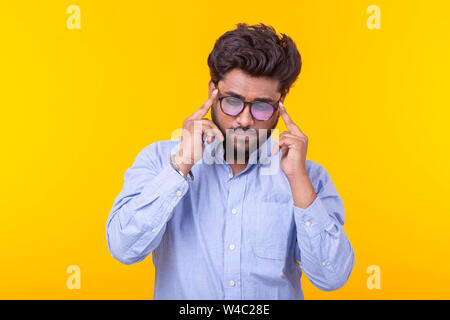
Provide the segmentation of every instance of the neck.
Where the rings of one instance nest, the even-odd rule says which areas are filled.
[[[226,163],[228,163],[232,170],[233,174],[233,176],[235,176],[241,172],[247,167],[249,160],[248,154],[246,152],[245,158],[245,162],[243,163],[234,163],[237,162],[236,159],[233,158],[231,161],[227,161],[226,154],[224,154],[224,159]]]
[[[235,176],[241,172],[247,167],[247,163],[243,164],[229,164],[232,169],[233,175],[234,176]]]

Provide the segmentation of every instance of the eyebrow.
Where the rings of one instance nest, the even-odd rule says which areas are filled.
[[[265,102],[272,104],[276,103],[275,102],[272,98],[260,97],[262,98],[257,98],[250,102],[258,101]],[[232,91],[228,91],[223,93],[232,96],[233,96],[242,100],[246,100],[244,99],[246,98]]]

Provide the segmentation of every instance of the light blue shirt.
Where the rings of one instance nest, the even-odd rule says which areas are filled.
[[[111,255],[124,264],[131,264],[144,260],[151,252],[155,270],[154,299],[303,299],[300,279],[303,271],[307,277],[317,288],[327,291],[338,289],[347,282],[354,264],[354,251],[343,229],[344,205],[327,171],[321,165],[306,159],[306,169],[317,195],[313,203],[304,209],[294,205],[289,182],[279,166],[281,152],[274,156],[270,155],[274,139],[270,137],[260,148],[251,154],[247,167],[234,177],[231,168],[223,159],[223,149],[218,139],[210,145],[205,142],[204,157],[191,168],[195,179],[187,181],[171,167],[169,159],[180,147],[180,139],[176,139],[154,142],[141,151],[130,168],[125,172],[123,189],[116,198],[106,223],[107,242]]]

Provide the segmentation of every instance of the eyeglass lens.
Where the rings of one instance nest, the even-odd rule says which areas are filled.
[[[262,102],[253,103],[251,108],[251,112],[254,118],[258,120],[268,120],[272,115],[274,111],[273,106],[268,103]],[[225,97],[221,103],[222,108],[225,113],[232,116],[236,116],[241,112],[244,107],[244,102],[238,98],[230,97]]]

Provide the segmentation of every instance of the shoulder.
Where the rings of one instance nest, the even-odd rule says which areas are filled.
[[[306,163],[305,164],[308,175],[316,191],[316,192],[320,192],[323,188],[323,187],[331,182],[331,179],[329,174],[325,168],[321,165],[318,163],[308,159],[306,159]]]
[[[176,152],[180,146],[181,138],[177,138],[179,139],[175,139],[156,141],[148,145],[139,152],[137,158],[146,163],[150,163],[154,165],[159,165],[161,166],[169,160],[170,154]]]
[[[325,168],[321,165],[317,163],[307,159],[305,164],[312,184],[318,196],[330,211],[332,211],[338,221],[343,225],[345,220],[344,215],[344,207],[343,202],[329,174]]]
[[[306,159],[306,163],[305,164],[308,174],[316,176],[316,175],[320,175],[326,173],[326,171],[324,167],[318,163],[309,159]]]
[[[179,139],[174,139],[166,140],[156,141],[146,146],[141,152],[148,154],[159,153],[164,153],[169,152],[173,149],[179,146],[179,144],[181,141],[180,137]]]

